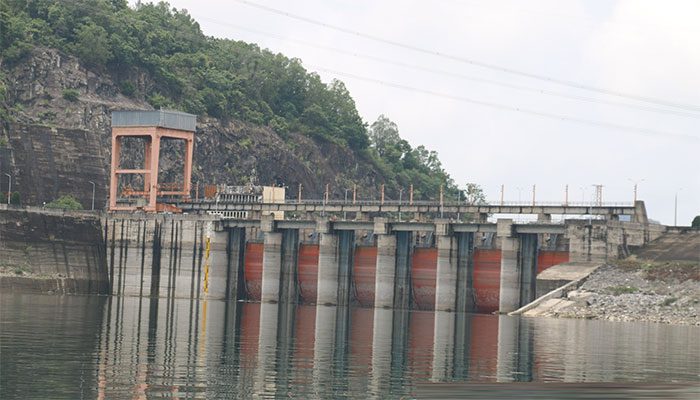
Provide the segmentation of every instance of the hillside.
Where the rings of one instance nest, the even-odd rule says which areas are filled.
[[[388,197],[398,197],[398,189],[414,184],[417,199],[437,198],[440,184],[447,188],[447,194],[456,197],[456,188],[435,154],[420,146],[414,148],[399,137],[397,127],[384,116],[370,126],[360,118],[353,100],[342,82],[323,83],[318,75],[305,71],[300,62],[244,42],[206,37],[186,11],[171,10],[167,3],[143,4],[131,9],[121,0],[26,1],[0,0],[0,148],[12,149],[0,163],[0,169],[13,175],[15,188],[21,192],[26,203],[39,204],[64,194],[73,194],[85,205],[91,191],[90,180],[98,183],[98,204],[104,204],[108,176],[110,111],[117,109],[175,108],[199,115],[195,149],[194,182],[244,184],[254,175],[261,184],[286,184],[294,194],[299,183],[303,184],[305,197],[320,197],[327,182],[334,198],[342,197],[346,189],[357,183],[362,197],[374,199],[381,184],[385,184]],[[163,157],[165,165],[178,160],[178,149],[165,146]]]

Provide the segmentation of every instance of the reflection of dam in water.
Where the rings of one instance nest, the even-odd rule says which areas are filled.
[[[416,382],[487,381],[509,382],[516,381],[589,381],[642,380],[695,379],[692,366],[697,364],[695,356],[682,345],[692,341],[693,328],[620,324],[590,321],[523,319],[515,317],[457,313],[282,304],[112,297],[106,306],[100,335],[97,385],[101,398],[129,396],[140,398],[162,394],[177,394],[181,396],[204,397],[204,393],[234,393],[244,396],[259,394],[284,396],[291,391],[303,397],[328,397],[348,395],[382,397],[386,395],[407,393]],[[656,364],[655,371],[639,372],[639,365]]]

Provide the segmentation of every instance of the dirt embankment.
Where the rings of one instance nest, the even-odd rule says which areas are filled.
[[[593,273],[579,289],[569,293],[568,298],[573,304],[556,312],[552,316],[571,318],[602,319],[614,321],[640,321],[679,324],[700,325],[700,264],[695,262],[681,261],[656,261],[640,260],[633,256],[614,265],[604,266]]]

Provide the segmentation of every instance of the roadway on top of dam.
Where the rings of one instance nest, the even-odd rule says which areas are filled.
[[[434,222],[398,221],[382,221],[381,231],[388,232],[431,232],[458,233],[462,232],[481,233],[497,233],[497,223],[469,223],[449,222],[445,220],[438,220]],[[336,220],[321,221],[315,220],[273,220],[271,230],[292,229],[317,229],[327,222],[328,226],[323,230],[332,231],[373,231],[377,229],[377,223],[370,221]],[[527,224],[512,224],[513,233],[520,234],[563,234],[567,232],[565,224],[529,223]],[[222,228],[249,228],[261,226],[261,221],[257,219],[223,219],[218,222]]]
[[[304,200],[300,201],[288,200],[283,203],[255,203],[219,202],[212,200],[200,200],[196,201],[176,203],[184,212],[209,211],[239,211],[270,212],[277,211],[307,213],[336,212],[371,213],[460,213],[483,214],[522,214],[545,215],[584,215],[605,216],[610,218],[624,215],[635,216],[644,207],[643,202],[639,201],[637,206],[631,203],[609,203],[597,204],[565,203],[554,203],[516,204],[512,203],[473,205],[457,202],[417,201],[412,202],[404,201],[354,201],[331,200],[326,202],[322,200]]]

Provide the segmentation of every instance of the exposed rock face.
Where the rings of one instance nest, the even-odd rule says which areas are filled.
[[[86,69],[76,58],[64,55],[53,49],[37,48],[27,60],[5,71],[9,85],[9,104],[19,105],[12,111],[15,122],[1,121],[0,135],[11,138],[12,158],[10,172],[17,177],[15,188],[21,192],[25,203],[37,205],[64,194],[71,194],[87,207],[86,199],[91,198],[91,181],[98,183],[96,204],[103,205],[108,185],[111,144],[110,121],[112,109],[153,109],[143,98],[129,98],[120,93],[118,84],[107,74]],[[239,122],[199,117],[196,135],[193,182],[239,184],[248,183],[253,172],[260,184],[287,184],[289,196],[296,196],[298,184],[302,184],[304,198],[320,198],[327,182],[336,198],[340,198],[346,189],[356,183],[362,197],[375,196],[383,177],[373,164],[356,156],[348,148],[332,143],[319,143],[304,135],[291,133],[284,139],[268,128]],[[161,156],[162,182],[172,181],[181,173],[181,150],[173,144],[165,144]],[[129,73],[129,82],[136,82],[137,93],[148,93],[150,81],[146,73]],[[122,163],[138,165],[143,154],[135,147],[127,147]],[[78,99],[73,101],[63,97],[66,90],[78,91]],[[48,182],[58,176],[64,180],[52,184]],[[102,172],[95,170],[100,159]]]

